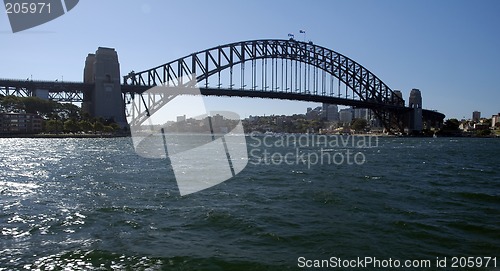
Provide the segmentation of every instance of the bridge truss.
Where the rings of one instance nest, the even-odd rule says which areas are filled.
[[[132,125],[141,124],[175,96],[170,93],[146,91],[156,86],[199,87],[202,95],[252,97],[297,100],[351,106],[371,109],[388,132],[398,130],[402,132],[407,123],[409,108],[404,106],[405,102],[374,74],[357,62],[339,53],[318,45],[291,40],[252,40],[222,45],[191,54],[151,69],[136,73],[132,72],[125,76],[121,88],[128,115],[132,117]],[[60,102],[83,102],[91,98],[95,85],[79,82],[66,82],[0,79],[0,96],[14,95],[24,97],[36,96]],[[422,109],[424,123],[432,123],[431,126],[440,126],[445,116],[439,112]]]
[[[27,81],[4,79],[0,79],[0,95],[7,96],[12,95],[20,97],[31,97],[36,96],[59,102],[83,102],[84,98],[84,93],[90,93],[95,86],[92,84],[86,84],[79,82],[69,82],[47,81],[41,81],[25,80]]]
[[[178,79],[183,78],[197,82],[203,95],[213,95],[272,98],[321,102],[367,108],[372,110],[387,130],[403,129],[403,121],[400,117],[409,109],[404,106],[404,101],[398,96],[381,80],[374,74],[357,62],[339,53],[318,45],[292,40],[254,40],[233,43],[215,47],[186,56],[151,69],[136,73],[132,72],[124,78],[124,85],[132,86],[125,100],[131,101],[138,97],[142,99],[142,103],[129,103],[133,105],[129,110],[134,122],[139,124],[172,98],[167,94],[141,94],[147,89],[157,86],[173,84],[184,84]]]

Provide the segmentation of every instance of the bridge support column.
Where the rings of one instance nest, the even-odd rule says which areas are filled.
[[[116,49],[99,47],[95,54],[90,54],[86,57],[84,72],[84,83],[90,83],[96,85],[91,93],[85,94],[82,106],[83,110],[88,113],[93,117],[107,119],[112,119],[122,127],[128,126],[125,115],[125,108],[122,95],[121,88],[120,68]]]
[[[413,133],[419,133],[422,131],[423,127],[422,103],[422,99],[420,90],[418,89],[412,89],[410,93],[409,103],[409,107],[412,109],[410,112],[409,126],[409,130],[410,134]]]

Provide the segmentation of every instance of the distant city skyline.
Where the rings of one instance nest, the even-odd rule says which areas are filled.
[[[243,9],[238,1],[168,1],[147,1],[127,2],[111,0],[106,2],[83,1],[66,15],[33,29],[12,34],[6,14],[0,16],[1,49],[3,53],[0,77],[17,79],[82,81],[85,57],[100,46],[116,48],[121,66],[121,74],[148,69],[207,48],[236,41],[267,38],[289,39],[288,34],[294,34],[296,40],[311,40],[316,44],[330,48],[357,61],[375,74],[394,90],[401,90],[407,105],[411,88],[421,89],[423,108],[446,113],[446,118],[469,119],[473,111],[480,111],[483,117],[489,117],[500,112],[500,106],[495,97],[500,91],[495,79],[500,72],[499,61],[500,37],[496,34],[500,19],[500,1],[397,1],[393,0],[371,1],[318,1],[305,4],[299,1],[254,1]],[[220,98],[206,97],[210,103],[217,104],[242,116],[301,113],[308,107],[316,107],[322,104],[268,99]]]

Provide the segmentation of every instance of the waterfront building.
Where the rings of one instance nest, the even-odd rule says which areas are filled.
[[[474,125],[469,121],[462,121],[459,126],[459,129],[465,132],[471,131],[474,130]]]
[[[320,119],[323,117],[323,112],[322,107],[317,107],[313,109],[311,108],[307,108],[306,118],[309,120]]]
[[[474,126],[474,130],[487,130],[489,129],[489,125],[484,123],[475,123]]]
[[[354,111],[354,118],[357,119],[364,119],[368,121],[370,119],[369,116],[369,111],[371,110],[364,108],[355,108]]]
[[[492,119],[491,124],[492,128],[495,128],[497,123],[500,123],[500,113],[496,114],[498,115],[492,115]]]
[[[396,105],[403,106],[405,105],[405,101],[404,101],[402,92],[399,90],[395,90],[394,93],[393,99],[393,103]]]
[[[410,117],[410,121],[409,130],[413,132],[413,131],[418,132],[422,131],[423,126],[422,115],[422,98],[421,93],[419,89],[412,89],[410,93],[409,102],[409,106],[412,110]]]
[[[350,108],[346,109],[343,109],[339,111],[339,114],[340,122],[345,123],[349,123],[349,125],[352,121],[353,117],[352,109]]]
[[[0,113],[0,134],[17,134],[38,133],[42,131],[42,120],[40,116],[36,114],[24,113]]]
[[[328,106],[324,106],[324,111],[326,108],[326,117],[327,121],[330,121],[335,122],[339,121],[339,117],[338,106],[336,105],[326,105]]]
[[[474,111],[472,114],[472,121],[475,122],[479,122],[481,117],[481,112],[477,111]]]
[[[182,122],[186,121],[186,115],[181,115],[183,116],[177,116],[177,122]]]

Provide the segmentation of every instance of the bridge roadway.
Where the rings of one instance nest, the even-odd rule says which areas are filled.
[[[40,98],[42,96],[44,91],[48,91],[48,99],[61,102],[83,102],[85,92],[86,93],[90,93],[94,88],[94,84],[86,84],[82,82],[75,82],[57,81],[59,80],[51,81],[25,80],[4,79],[0,79],[0,95],[6,96],[11,95],[23,97],[37,96],[37,90]]]
[[[48,99],[61,102],[83,102],[85,93],[90,93],[94,88],[94,84],[88,84],[81,82],[51,81],[0,79],[0,94],[5,96],[12,95],[23,97],[37,96],[37,90],[48,92]],[[314,95],[299,93],[287,93],[268,91],[231,89],[213,88],[199,88],[202,95],[211,96],[244,97],[294,100],[350,106],[372,109],[385,109],[403,114],[411,110],[410,108],[387,104],[349,99],[318,95]],[[141,94],[151,87],[144,86],[121,84],[121,90],[123,94]],[[423,118],[431,121],[444,119],[445,115],[436,111],[423,109]]]

